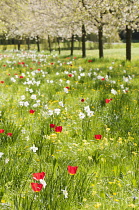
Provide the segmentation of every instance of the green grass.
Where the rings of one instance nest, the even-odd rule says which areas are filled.
[[[105,58],[114,59],[118,59],[123,60],[126,58],[125,53],[126,55],[125,45],[126,47],[125,43],[119,43],[113,44],[105,43],[104,46],[104,56]],[[86,43],[87,50],[86,55],[87,53],[87,57],[98,58],[99,56],[99,51],[96,49],[99,47],[95,45],[97,44],[91,43]],[[132,43],[132,54],[131,56],[133,61],[139,59],[139,43]],[[1,44],[0,49],[1,51],[5,46],[7,50],[10,50],[17,49],[17,46],[12,45],[2,46]],[[76,50],[75,48],[74,52],[74,56],[82,56],[82,54],[81,50],[77,50],[78,46],[79,47],[77,43],[75,43]],[[70,55],[70,49],[68,50],[61,50],[61,55],[66,55],[66,56]],[[52,46],[52,50],[53,48],[58,55],[57,47],[56,43],[55,45],[54,43]],[[31,50],[37,50],[37,49],[36,45],[32,44],[31,46]],[[25,45],[21,45],[21,50],[27,50],[27,46]],[[42,50],[46,49],[45,46],[46,45],[41,44],[40,46],[41,50]],[[65,48],[63,43],[61,43],[61,47]],[[48,51],[44,51],[48,53],[50,52]]]
[[[0,159],[0,178],[1,182],[0,189],[0,209],[21,210],[75,210],[82,209],[118,210],[139,209],[139,198],[138,194],[139,182],[139,144],[138,140],[139,134],[139,95],[138,97],[139,75],[138,71],[139,63],[137,58],[132,62],[125,62],[123,57],[119,56],[124,54],[124,49],[120,49],[116,56],[117,49],[105,50],[106,58],[101,60],[97,59],[97,50],[88,51],[88,57],[84,59],[75,52],[77,58],[67,58],[63,52],[60,57],[54,53],[50,56],[45,52],[43,53],[5,52],[1,52],[0,71],[1,76],[0,83],[0,129],[4,130],[0,135],[0,152],[4,153]],[[32,173],[45,172],[46,174],[45,179],[47,186],[39,192],[34,192],[31,188],[31,182],[39,182],[32,179]],[[77,174],[71,176],[67,171],[67,165],[78,166]],[[63,128],[61,133],[56,133],[54,129],[50,128],[50,124],[54,124]],[[63,191],[66,187],[68,194],[68,198],[64,198]],[[89,117],[86,110],[88,106],[90,111],[95,113]],[[30,149],[34,144],[38,149],[35,153]],[[94,136],[99,134],[103,136],[100,140],[96,140]],[[64,87],[69,87],[68,93],[64,92]],[[81,111],[84,115],[84,119],[79,118]],[[105,99],[112,99],[109,103],[105,103]],[[110,91],[113,89],[117,91],[115,95]],[[22,102],[28,102],[28,106],[22,105]],[[30,109],[35,110],[34,114],[29,113]],[[56,109],[60,109],[60,114],[56,114]],[[58,103],[62,101],[64,105],[63,107]],[[12,133],[12,136],[7,136],[7,133]],[[135,48],[134,55],[138,56]],[[92,58],[92,63],[87,61]],[[49,116],[50,111],[54,114]],[[72,73],[72,77],[67,76]],[[100,79],[105,77],[105,81]],[[81,99],[86,100],[81,103]],[[93,55],[89,55],[90,51]],[[22,74],[23,78],[19,78]]]

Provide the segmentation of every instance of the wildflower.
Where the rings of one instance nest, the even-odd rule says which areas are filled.
[[[59,115],[61,110],[59,109],[54,109],[54,113],[58,115]]]
[[[64,107],[64,105],[62,101],[60,101],[59,104],[61,107]]]
[[[55,132],[59,133],[62,132],[62,126],[56,126],[55,128]]]
[[[0,83],[4,83],[4,81],[0,81]]]
[[[21,98],[21,100],[24,100],[25,99],[25,95],[22,95]]]
[[[77,171],[78,167],[79,166],[68,166],[68,168],[67,169],[69,174],[71,175],[75,175]]]
[[[68,74],[68,77],[72,77],[73,75],[72,74]]]
[[[33,179],[39,181],[37,180],[44,179],[45,175],[45,172],[40,172],[42,173],[33,173],[32,176],[33,174]]]
[[[88,60],[89,63],[94,61],[92,60]]]
[[[89,105],[84,107],[84,111],[88,112],[89,110],[90,112],[90,108]]]
[[[66,189],[68,187],[65,187],[65,190],[60,190],[63,191],[63,194],[65,198],[68,198],[68,193]]]
[[[87,116],[90,117],[94,115],[94,111],[89,111],[91,110],[87,111]]]
[[[19,78],[25,78],[23,76],[19,76]]]
[[[85,114],[81,112],[79,114],[80,119],[84,119],[85,118]]]
[[[31,95],[31,99],[32,99],[36,100],[36,96],[37,95],[33,94]]]
[[[84,102],[85,100],[86,99],[81,99],[81,102]]]
[[[116,95],[117,93],[117,91],[112,88],[111,91],[112,94]]]
[[[2,152],[0,152],[0,158],[5,154]]]
[[[0,133],[4,133],[5,130],[4,129],[0,129]]]
[[[45,188],[47,184],[46,183],[44,180],[45,179],[40,179],[40,182],[43,186]]]
[[[50,124],[50,128],[53,128],[57,125],[54,124]]]
[[[102,135],[101,135],[97,134],[99,135],[94,135],[94,136],[96,140],[100,140],[102,137]]]
[[[112,99],[105,99],[105,103],[109,103]]]
[[[39,148],[35,147],[34,143],[32,147],[30,147],[30,151],[31,149],[35,154],[36,152],[38,149]]]
[[[24,102],[24,106],[26,107],[30,105],[29,104],[26,100],[26,102]]]
[[[11,133],[7,133],[6,135],[11,137],[13,134]]]
[[[43,184],[35,183],[31,183],[31,188],[32,186],[33,191],[38,192],[42,190],[43,186]]]
[[[70,88],[65,87],[64,90],[65,93],[68,93],[68,89]]]
[[[48,110],[47,114],[50,116],[53,115],[53,110]]]
[[[35,112],[36,111],[31,109],[29,112],[31,113],[29,114],[34,114]]]

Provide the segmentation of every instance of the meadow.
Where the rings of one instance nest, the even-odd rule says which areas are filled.
[[[85,209],[92,210],[96,209],[105,210],[122,210],[139,209],[139,107],[139,64],[137,52],[133,52],[133,62],[125,62],[124,57],[120,55],[126,49],[119,49],[115,54],[115,49],[105,51],[106,58],[101,60],[94,56],[95,51],[92,51],[87,58],[81,58],[80,53],[73,57],[68,57],[63,54],[60,57],[57,52],[53,51],[51,55],[45,51],[38,53],[35,51],[1,51],[0,56],[0,184],[0,209],[21,210],[72,210]],[[107,58],[107,51],[109,55]]]

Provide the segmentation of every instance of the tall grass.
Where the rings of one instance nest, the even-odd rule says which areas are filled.
[[[86,209],[117,210],[138,209],[139,163],[138,143],[139,127],[138,116],[139,118],[138,73],[138,68],[139,64],[138,60],[130,63],[123,60],[114,59],[114,57],[100,60],[93,57],[92,61],[88,62],[91,57],[83,59],[78,56],[74,58],[62,56],[58,56],[55,51],[51,56],[47,53],[38,53],[32,51],[28,52],[1,52],[0,89],[1,98],[0,103],[0,178],[1,182],[0,189],[0,209],[21,210],[55,210],[69,210]],[[44,179],[47,185],[39,192],[35,192],[31,187],[31,183],[39,183],[39,180],[34,180],[32,173],[46,172]],[[67,170],[67,166],[78,166],[77,172],[72,176]],[[50,124],[55,124],[55,126],[62,126],[62,132],[58,133],[55,131],[55,127],[51,129]],[[96,139],[94,135],[101,135],[101,139]],[[65,190],[68,195],[67,198],[64,194]],[[106,103],[106,99],[110,99],[109,103]],[[34,110],[34,113],[30,114],[30,110]],[[35,146],[36,151],[32,150]],[[115,51],[111,50],[111,54]]]

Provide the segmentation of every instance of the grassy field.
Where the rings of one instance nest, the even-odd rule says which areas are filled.
[[[126,56],[125,55],[126,51],[125,50],[125,43],[116,43],[110,44],[106,43],[105,45],[104,43],[104,56],[105,58],[114,59],[125,60]],[[99,57],[99,53],[98,49],[95,48],[99,48],[93,44],[95,43],[86,43],[87,51],[87,57],[97,58]],[[139,43],[132,43],[132,60],[134,61],[139,59]],[[17,46],[12,45],[2,46],[1,44],[0,49],[2,52],[3,48],[7,49],[8,50],[12,50],[17,49]],[[74,52],[74,56],[82,57],[82,53],[81,50],[76,50],[75,48]],[[70,55],[70,50],[61,50],[61,55],[63,56],[68,55],[66,56]],[[57,53],[58,53],[57,48],[57,46],[53,44],[52,49],[54,49],[54,52]],[[36,45],[31,44],[31,50],[37,50],[37,49]],[[27,46],[25,45],[21,45],[21,50],[27,50]],[[44,50],[45,48],[45,46],[44,45],[40,45],[41,50]],[[61,44],[61,48],[65,47],[64,46],[62,42]],[[77,48],[78,47],[77,43],[75,43],[75,47]],[[49,53],[49,51],[44,51],[47,53]]]
[[[75,52],[76,57],[66,57],[64,53],[60,56],[54,51],[51,56],[47,52],[37,53],[32,51],[28,52],[5,52],[1,51],[0,56],[0,150],[0,209],[21,210],[72,210],[85,209],[92,210],[96,209],[105,210],[122,210],[139,209],[139,123],[139,74],[138,47],[133,50],[133,62],[125,62],[124,57],[124,49],[117,49],[105,50],[106,59],[98,59],[97,50],[88,51],[88,58],[82,59],[79,52]]]

